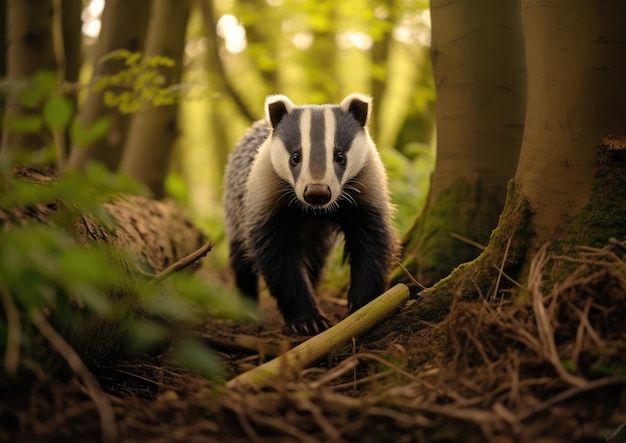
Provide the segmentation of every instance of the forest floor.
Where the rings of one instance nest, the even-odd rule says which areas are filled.
[[[446,442],[457,441],[480,442],[626,441],[626,265],[623,260],[624,250],[588,250],[573,260],[576,268],[566,280],[549,292],[543,286],[542,270],[554,257],[538,256],[526,285],[528,296],[453,302],[445,320],[433,325],[416,319],[399,329],[389,320],[327,356],[323,361],[303,372],[297,382],[282,380],[259,389],[233,390],[166,366],[160,356],[116,362],[93,369],[114,412],[114,423],[109,422],[75,375],[64,380],[44,378],[21,397],[0,399],[0,440],[21,442],[100,441],[107,438],[128,442],[344,442]],[[225,380],[246,371],[306,338],[288,334],[272,300],[265,296],[260,306],[265,318],[261,324],[239,324],[224,320],[210,322],[197,334],[213,345],[224,362]],[[335,323],[347,313],[345,302],[329,294],[321,298],[321,305]],[[118,436],[101,430],[114,425]],[[234,343],[236,337],[245,337],[244,345]],[[409,307],[392,316],[408,315]],[[419,304],[419,300],[409,300],[408,305]]]

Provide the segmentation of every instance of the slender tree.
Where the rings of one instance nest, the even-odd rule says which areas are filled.
[[[169,166],[170,155],[179,131],[177,120],[179,109],[177,99],[171,103],[158,106],[150,105],[133,116],[120,168],[121,171],[137,179],[149,187],[157,198],[164,196],[164,182]],[[145,51],[145,57],[166,56],[174,61],[173,67],[162,67],[161,71],[166,87],[180,84],[187,25],[191,7],[191,0],[154,0]]]
[[[56,51],[59,62],[59,68],[61,80],[66,83],[68,92],[67,96],[73,105],[73,109],[78,109],[78,86],[80,70],[82,65],[82,23],[81,16],[83,0],[56,0],[58,7],[56,12],[61,15],[54,23],[59,27],[54,31],[58,36],[56,41],[60,40],[60,44]],[[67,157],[70,149],[69,138],[66,133],[64,152]]]
[[[445,276],[456,266],[477,256],[479,251],[475,246],[453,237],[455,234],[485,245],[503,207],[507,182],[515,173],[522,136],[525,102],[525,81],[524,56],[519,3],[514,1],[482,0],[479,5],[474,2],[431,0],[432,29],[432,62],[437,94],[437,158],[426,207],[405,239],[406,266],[419,281],[428,286]]]
[[[20,84],[29,81],[35,73],[42,71],[55,72],[57,67],[53,43],[53,15],[54,11],[52,0],[8,0],[6,17],[7,31],[7,79],[12,88],[7,101],[5,111],[5,119],[18,119],[40,113],[41,97],[37,98],[34,103],[26,103],[18,97],[17,92],[21,88]],[[46,145],[50,140],[43,129],[30,128],[26,133],[16,130],[15,126],[8,121],[3,132],[2,149],[5,153],[23,149],[30,150],[36,150]]]
[[[371,56],[372,70],[375,74],[371,76],[371,93],[373,98],[377,100],[384,97],[388,84],[388,76],[389,68],[388,61],[390,57],[390,50],[394,42],[392,35],[393,26],[385,27],[384,24],[394,24],[398,19],[400,8],[396,1],[392,1],[389,6],[380,6],[389,17],[385,21],[379,20],[372,24],[378,26],[379,31],[373,35],[373,44],[371,50]],[[382,113],[376,112],[373,116],[373,120],[370,124],[372,132],[376,140],[380,141],[379,133],[384,125],[385,117]]]
[[[234,81],[227,68],[226,59],[227,52],[221,40],[216,31],[218,19],[215,2],[211,0],[201,0],[200,5],[205,37],[207,44],[207,49],[205,57],[206,75],[212,98],[207,105],[206,123],[211,137],[212,152],[215,162],[214,173],[217,177],[214,183],[222,184],[222,175],[233,141],[229,140],[229,127],[232,123],[233,117],[231,111],[223,111],[232,104],[232,112],[236,112],[245,119],[246,125],[260,118],[262,114],[257,110],[261,107],[252,106],[251,98],[241,84]],[[255,20],[262,20],[266,15],[260,13],[255,16]],[[254,34],[258,38],[264,38],[265,34]],[[256,5],[256,11],[260,7]],[[259,99],[258,104],[263,102]]]
[[[124,61],[117,59],[102,60],[104,56],[118,49],[125,49],[135,52],[139,52],[143,50],[150,13],[151,0],[107,0],[103,13],[102,24],[102,29],[94,50],[93,75],[94,81],[103,76],[117,73],[124,68]],[[89,127],[101,117],[107,115],[110,120],[110,130],[107,136],[94,142],[89,147],[72,146],[69,164],[70,168],[83,169],[89,160],[100,161],[112,170],[116,170],[120,163],[129,123],[129,116],[123,114],[116,108],[107,108],[103,101],[103,92],[90,90],[86,102],[80,111],[79,116],[82,126]]]

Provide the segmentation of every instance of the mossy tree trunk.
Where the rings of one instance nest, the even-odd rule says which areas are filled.
[[[165,195],[164,184],[169,166],[170,155],[179,132],[178,121],[178,100],[171,104],[166,104],[159,106],[149,105],[133,116],[121,162],[120,170],[149,187],[155,197],[160,198]],[[157,0],[153,5],[145,52],[145,57],[166,56],[174,61],[174,66],[160,68],[166,86],[179,84],[181,79],[187,25],[191,7],[191,0]]]
[[[555,254],[570,253],[579,245],[602,247],[613,237],[623,240],[626,236],[626,97],[624,85],[624,70],[626,31],[622,19],[626,14],[626,3],[620,0],[597,2],[571,2],[567,0],[554,0],[537,4],[531,0],[523,0],[522,8],[528,72],[528,94],[524,134],[519,162],[514,180],[509,187],[505,209],[485,251],[474,261],[461,266],[424,295],[423,303],[416,305],[414,315],[424,318],[437,319],[444,315],[452,297],[472,298],[480,295],[490,298],[498,296],[501,290],[512,287],[499,269],[523,284],[532,259],[538,250],[547,243]],[[564,270],[559,264],[543,271],[549,281],[558,283]]]
[[[432,0],[431,5],[432,27],[432,62],[437,94],[437,159],[426,207],[404,240],[405,266],[422,284],[429,286],[450,273],[453,268],[476,257],[481,251],[471,244],[459,240],[459,236],[481,244],[486,244],[502,210],[506,193],[506,184],[514,175],[522,138],[525,103],[525,68],[519,3],[496,0],[483,0],[476,2]]]

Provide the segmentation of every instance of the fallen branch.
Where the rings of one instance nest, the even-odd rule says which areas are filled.
[[[277,358],[240,375],[231,380],[226,384],[226,388],[239,388],[263,385],[279,377],[294,380],[303,369],[357,335],[361,334],[377,324],[409,296],[408,287],[403,284],[398,284],[368,304],[329,329],[315,336]]]
[[[230,352],[244,352],[258,354],[264,356],[268,356],[272,358],[279,356],[286,350],[286,346],[272,343],[257,337],[242,334],[223,336],[212,336],[208,334],[201,334],[200,337],[214,349]]]
[[[154,276],[150,283],[151,285],[155,286],[161,283],[175,273],[189,266],[199,259],[207,255],[211,250],[214,244],[209,241],[197,250],[187,255]]]

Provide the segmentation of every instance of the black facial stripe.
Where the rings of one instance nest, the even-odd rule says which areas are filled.
[[[324,178],[326,169],[326,157],[325,134],[325,120],[323,108],[316,108],[311,109],[310,144],[311,148],[309,164],[310,173],[312,178],[320,180]]]
[[[350,160],[348,153],[354,140],[359,133],[364,130],[352,115],[343,111],[339,106],[333,109],[335,117],[335,121],[336,127],[334,141],[336,150],[342,151],[346,155],[346,159],[342,165],[335,162],[334,163],[335,174],[341,182],[346,168]]]
[[[300,118],[302,113],[301,109],[294,109],[293,111],[283,117],[279,123],[274,129],[272,136],[281,140],[290,158],[294,151],[295,152],[301,150]],[[297,181],[301,172],[302,162],[294,166],[290,164],[294,181]]]

